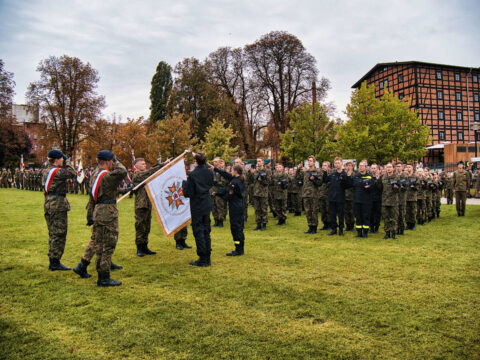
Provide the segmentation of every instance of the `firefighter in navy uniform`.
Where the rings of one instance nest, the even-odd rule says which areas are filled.
[[[360,237],[367,238],[370,226],[370,219],[372,203],[372,199],[371,192],[374,187],[375,179],[367,171],[368,164],[366,160],[362,160],[359,164],[359,171],[353,177],[354,201],[354,209],[356,221],[356,227],[357,233],[356,237]]]

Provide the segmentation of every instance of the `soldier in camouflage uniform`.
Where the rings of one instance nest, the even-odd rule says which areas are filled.
[[[253,184],[253,206],[255,210],[255,214],[257,226],[253,230],[266,230],[266,225],[268,221],[268,199],[269,193],[268,186],[271,181],[271,176],[265,167],[263,158],[257,158],[257,165],[255,171],[250,171],[248,175],[250,184]]]
[[[434,193],[435,189],[435,185],[433,181],[433,177],[428,168],[426,168],[424,174],[427,185],[425,193],[425,199],[427,211],[427,221],[429,222],[435,219],[434,215],[433,204]]]
[[[215,196],[211,195],[213,208],[212,213],[215,222],[214,223],[213,227],[223,227],[223,223],[226,218],[227,210],[227,204],[225,200],[219,196]],[[220,189],[226,188],[228,184],[228,181],[217,173],[214,173],[214,186],[210,189],[210,194],[215,193]],[[213,161],[215,167],[225,171],[225,164],[224,160],[217,157]]]
[[[188,234],[188,226],[185,226],[181,229],[176,233],[175,232],[174,238],[176,242],[176,249],[180,250],[193,248],[187,244],[186,245],[186,241]]]
[[[307,220],[308,230],[303,233],[314,234],[317,232],[318,222],[318,199],[319,189],[323,182],[323,171],[315,167],[316,158],[311,154],[308,158],[308,169],[304,169],[302,163],[299,164],[297,172],[303,173],[304,179],[303,178],[302,196]]]
[[[419,183],[417,195],[417,223],[421,225],[424,225],[426,221],[427,212],[426,211],[425,193],[427,185],[427,184],[424,177],[424,173],[423,169],[418,169],[416,173],[419,181]]]
[[[276,213],[278,221],[276,225],[286,225],[287,211],[287,198],[288,176],[284,171],[284,168],[282,164],[278,163],[275,167],[275,171],[272,177],[272,181],[271,185],[272,189],[273,199],[274,212]]]
[[[396,239],[396,234],[398,215],[398,193],[400,188],[399,179],[394,170],[392,163],[388,163],[385,167],[386,173],[382,175],[377,183],[378,188],[382,191],[382,216],[384,220],[384,229],[386,233],[384,239],[393,238],[391,239]]]
[[[301,192],[303,185],[303,173],[299,173],[298,177],[295,167],[289,170],[291,173],[289,177],[291,189],[292,197],[292,208],[295,216],[301,216],[302,208],[302,203]]]
[[[407,184],[406,193],[405,219],[407,225],[406,230],[415,230],[415,226],[417,214],[417,199],[418,189],[420,185],[418,177],[413,170],[413,165],[409,164],[406,167],[406,180]]]
[[[444,187],[444,183],[443,181],[438,174],[439,173],[434,173],[433,178],[434,183],[436,187],[435,191],[434,192],[434,205],[433,203],[434,214],[438,219],[440,215],[441,203],[442,191]]]
[[[354,231],[355,218],[354,213],[354,190],[353,186],[345,189],[345,201],[344,210],[345,226],[346,224],[345,231]],[[354,174],[354,164],[349,160],[345,165],[345,170],[348,176],[353,179]]]
[[[318,209],[321,215],[321,219],[323,224],[322,230],[326,230],[330,229],[328,207],[329,209],[328,195],[329,183],[323,182],[318,191]],[[330,166],[331,165],[329,161],[324,161],[322,164],[322,171],[328,175],[331,171]]]
[[[97,285],[102,287],[109,286],[119,286],[122,282],[115,281],[110,278],[111,260],[113,254],[118,240],[118,212],[116,204],[117,190],[119,186],[127,174],[127,170],[115,157],[113,153],[107,150],[102,150],[97,154],[98,166],[101,170],[94,181],[94,185],[92,188],[92,195],[88,198],[94,208],[93,215],[93,230],[96,243],[96,266],[98,274],[98,278]]]
[[[63,254],[66,242],[68,223],[68,218],[67,213],[70,209],[69,203],[66,197],[66,181],[76,175],[75,171],[69,158],[59,150],[54,149],[48,152],[48,164],[43,174],[43,181],[45,194],[44,209],[44,216],[47,224],[49,235],[49,250],[48,255],[50,264],[48,269],[52,271],[61,270],[69,270],[71,269],[61,264],[60,261]]]
[[[153,255],[157,253],[148,249],[148,238],[151,228],[151,218],[152,206],[144,186],[142,186],[135,191],[135,226],[136,234],[135,241],[137,249],[137,256],[142,257],[146,255]],[[133,187],[135,187],[152,175],[161,168],[164,164],[157,164],[148,169],[145,161],[142,157],[135,160],[135,166],[137,171],[133,177]]]
[[[457,164],[458,168],[454,173],[453,179],[457,216],[465,216],[466,200],[467,197],[465,192],[469,191],[470,186],[469,181],[469,175],[467,171],[463,168],[464,166],[463,161],[461,161]]]
[[[400,187],[398,194],[398,209],[397,230],[397,235],[404,235],[405,226],[406,208],[406,201],[408,184],[407,183],[407,176],[404,171],[404,166],[401,161],[397,161],[395,165],[395,172],[397,176],[399,181]]]

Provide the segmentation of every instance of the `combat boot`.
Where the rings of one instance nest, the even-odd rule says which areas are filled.
[[[312,230],[313,227],[311,226],[310,225],[308,230],[303,233],[308,234],[312,234],[313,233]]]
[[[357,235],[355,237],[359,238],[363,237],[362,233],[362,229],[357,229]]]
[[[147,254],[144,253],[143,245],[137,245],[137,256],[139,257],[143,257]]]
[[[156,253],[156,252],[151,250],[148,248],[148,244],[144,244],[143,246],[143,250],[144,254],[149,255],[155,255]]]
[[[337,234],[337,230],[336,229],[332,229],[330,233],[328,233],[329,236],[336,235]]]
[[[216,226],[223,228],[224,227],[223,222],[223,220],[218,220],[218,225]]]
[[[266,223],[262,223],[261,231],[265,231],[266,229]]]
[[[73,271],[77,274],[82,278],[90,278],[92,275],[88,273],[87,272],[87,268],[90,263],[89,261],[85,260],[82,258],[80,262],[73,268]]]
[[[50,263],[49,268],[50,271],[67,271],[72,269],[68,267],[67,267],[60,263],[60,260],[56,259],[50,259]]]
[[[214,227],[218,227],[218,221],[216,218],[213,226]]]
[[[363,238],[368,238],[368,234],[369,230],[367,229],[363,229]]]
[[[184,249],[191,249],[192,247],[193,246],[189,246],[188,243],[187,245],[185,240],[184,240],[183,239],[181,245],[182,245]]]
[[[252,230],[255,230],[253,231],[262,230],[262,223],[257,223],[257,226]]]
[[[399,229],[398,231],[398,235],[404,235],[404,229]]]
[[[392,231],[391,236],[392,239],[397,239],[395,231]]]
[[[339,236],[344,236],[343,228],[339,228],[339,234],[338,232]]]
[[[119,270],[123,269],[123,266],[122,266],[115,264],[112,262],[110,268],[112,270]]]
[[[199,259],[195,261],[190,262],[190,265],[200,267],[207,267],[211,265],[210,260],[210,256],[204,256],[200,255]]]
[[[229,253],[226,254],[226,256],[240,256],[244,255],[244,251],[243,248],[238,245],[236,245],[234,250]]]
[[[112,280],[110,277],[110,273],[109,272],[101,273],[103,272],[98,272],[98,275],[97,286],[104,287],[120,286],[121,284],[121,282]]]
[[[383,239],[389,239],[390,237],[390,231],[387,231],[386,234]]]
[[[410,230],[414,231],[416,229],[415,224],[416,223],[411,223],[411,226]]]
[[[184,248],[183,243],[182,245],[181,241],[176,241],[176,249],[179,250],[183,250]]]
[[[312,234],[316,234],[317,232],[317,226],[312,226],[311,232]]]

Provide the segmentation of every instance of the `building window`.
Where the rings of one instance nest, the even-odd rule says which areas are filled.
[[[460,92],[456,92],[456,100],[459,101],[461,100],[461,93]]]
[[[439,134],[439,140],[445,140],[445,133],[444,131],[440,131]]]
[[[443,98],[443,91],[439,90],[438,92],[437,90],[437,98],[438,100],[442,100]]]
[[[440,120],[444,120],[444,113],[443,111],[439,111],[438,114],[438,119]]]
[[[474,121],[478,122],[479,120],[480,122],[480,114],[479,113],[475,113],[474,116]]]
[[[385,72],[387,70],[387,66],[384,66],[384,67],[380,69],[380,73]]]
[[[399,96],[398,96],[400,100],[403,100],[404,98],[404,93],[399,93]]]
[[[464,146],[457,146],[457,152],[466,152],[466,147]],[[462,140],[463,138],[463,132],[462,134]]]
[[[479,94],[478,93],[474,93],[474,100],[475,102],[479,102]]]
[[[436,78],[437,80],[441,80],[442,78],[442,72],[440,71],[436,71]]]
[[[457,138],[459,141],[463,141],[464,140],[463,136],[463,132],[458,132],[457,134]]]
[[[34,132],[33,136],[34,140],[37,140],[37,136]]]
[[[457,112],[456,118],[458,119],[456,120],[462,120],[463,118],[463,116],[462,112]]]
[[[472,77],[472,79],[474,83],[478,83],[478,75],[477,74],[473,74]]]
[[[403,74],[399,74],[398,77],[398,82],[401,83],[404,81]]]
[[[388,80],[385,80],[384,82],[384,86],[385,88],[388,87]]]
[[[384,83],[382,80],[379,84],[379,88],[382,89],[384,88]]]
[[[455,81],[460,81],[460,74],[459,73],[455,73],[454,78],[455,76]]]

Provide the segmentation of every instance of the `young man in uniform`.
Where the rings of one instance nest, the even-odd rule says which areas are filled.
[[[278,163],[275,167],[275,171],[272,177],[272,184],[273,206],[278,220],[277,225],[286,225],[287,211],[287,197],[288,175],[284,172],[284,168],[282,164]]]
[[[255,214],[257,226],[254,230],[266,230],[266,225],[268,221],[268,210],[269,184],[271,181],[271,176],[265,167],[263,158],[257,158],[257,163],[256,168],[254,172],[249,172],[250,183],[253,183],[253,206],[255,210]]]
[[[415,226],[417,213],[417,199],[418,189],[420,185],[419,182],[418,176],[414,173],[412,164],[407,164],[406,167],[406,178],[407,184],[406,195],[405,218],[407,226],[405,230],[415,230]]]
[[[384,220],[384,229],[386,233],[384,239],[390,239],[388,238],[396,239],[396,234],[398,215],[398,194],[400,186],[398,177],[395,173],[392,163],[388,163],[385,167],[386,172],[377,182],[377,186],[382,192],[382,216]]]
[[[309,229],[303,233],[310,234],[314,234],[317,232],[318,222],[318,197],[319,189],[323,182],[324,176],[322,170],[315,167],[316,160],[314,156],[310,155],[308,158],[308,168],[304,170],[302,162],[299,165],[296,173],[303,172],[304,178],[303,180],[302,197]]]
[[[463,161],[459,161],[457,165],[458,169],[454,172],[453,179],[454,190],[456,206],[457,216],[465,216],[466,200],[467,197],[466,194],[470,187],[469,180],[469,176],[468,172],[464,169],[464,165]]]

